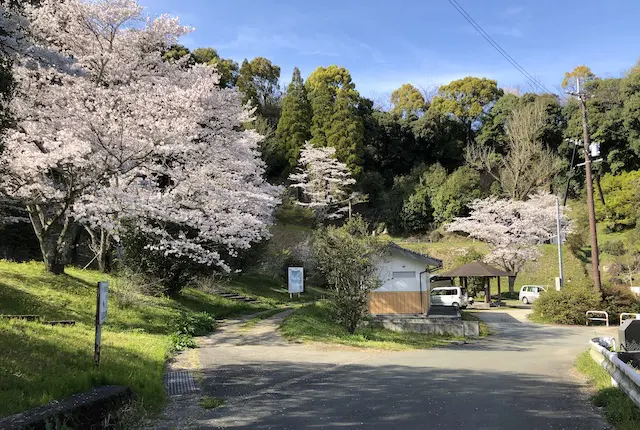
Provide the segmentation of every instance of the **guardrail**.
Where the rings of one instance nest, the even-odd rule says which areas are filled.
[[[613,386],[618,387],[640,408],[640,374],[635,371],[635,369],[621,361],[615,352],[610,351],[601,345],[598,341],[604,340],[604,344],[613,345],[614,340],[596,339],[590,340],[590,354],[593,360],[606,370],[611,376]]]
[[[609,326],[609,317],[608,313],[604,311],[600,311],[590,310],[585,313],[586,319],[586,325],[589,325],[589,321],[604,321],[606,322],[606,326]],[[600,317],[592,316],[590,318],[590,314],[593,315],[604,315],[604,318]]]
[[[640,314],[638,313],[621,313],[620,316],[620,325],[622,325],[624,319],[623,318],[623,317],[628,316],[634,316],[634,319],[640,319]],[[625,318],[628,319],[630,318]]]

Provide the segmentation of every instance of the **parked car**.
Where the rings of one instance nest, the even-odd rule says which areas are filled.
[[[534,303],[533,302],[538,299],[541,293],[546,291],[546,287],[542,286],[526,285],[521,288],[519,295],[519,300],[526,304]]]
[[[468,307],[469,301],[466,289],[464,288],[453,286],[448,287],[441,287],[433,288],[430,295],[431,299],[431,305],[442,306],[452,306],[464,308]]]

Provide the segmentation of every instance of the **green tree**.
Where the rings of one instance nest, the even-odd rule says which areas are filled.
[[[466,144],[467,132],[462,124],[449,116],[430,109],[425,114],[415,121],[411,122],[411,127],[415,141],[415,150],[414,155],[415,163],[431,163],[438,162],[449,168],[454,168],[460,166],[464,160],[464,152]]]
[[[314,237],[314,254],[319,264],[321,270],[335,294],[332,299],[335,311],[334,315],[338,323],[342,324],[349,333],[355,333],[359,324],[368,313],[368,298],[370,292],[381,286],[379,275],[379,264],[384,258],[384,245],[368,234],[368,225],[357,215],[340,228],[327,227],[317,231]]]
[[[563,88],[568,91],[574,92],[578,90],[578,81],[580,84],[580,90],[587,90],[590,83],[596,79],[595,75],[587,65],[581,65],[576,67],[573,71],[565,73],[562,83]]]
[[[467,166],[463,166],[455,171],[447,177],[445,182],[439,187],[432,198],[432,204],[435,222],[441,224],[452,221],[456,217],[466,216],[468,213],[468,205],[476,199],[481,197],[480,184],[480,176],[478,172]]]
[[[291,82],[287,88],[286,94],[283,98],[282,103],[282,113],[278,123],[276,133],[277,143],[283,162],[283,175],[286,177],[296,165],[300,151],[303,146],[311,137],[311,126],[312,116],[311,107],[307,96],[307,92],[299,70],[296,66],[294,70]]]
[[[358,115],[352,99],[348,90],[342,88],[338,90],[333,113],[331,117],[330,126],[326,134],[327,141],[327,145],[336,149],[336,157],[347,164],[354,176],[361,174],[364,129],[361,119]]]
[[[602,205],[602,202],[596,199],[596,212],[599,219],[606,221],[608,229],[615,231],[627,228],[633,228],[640,217],[640,210],[637,203],[640,202],[640,170],[636,171],[625,172],[618,175],[614,175],[608,174],[603,177],[601,183],[602,189],[606,196],[606,205]]]
[[[408,83],[403,85],[391,93],[391,102],[393,106],[391,112],[402,117],[406,117],[412,114],[418,114],[424,112],[426,105],[425,99],[419,90],[414,86]]]
[[[495,149],[499,153],[503,153],[507,144],[506,127],[507,122],[511,114],[521,103],[521,98],[511,93],[507,93],[500,97],[493,106],[485,119],[476,140],[484,145]]]
[[[629,148],[633,153],[636,160],[640,157],[640,63],[629,72],[629,73],[623,80],[621,87],[621,91],[624,99],[623,106],[623,111],[624,123],[628,138]]]
[[[438,194],[438,189],[444,185],[447,179],[447,172],[440,164],[436,164],[429,167],[427,171],[422,174],[412,193],[404,202],[401,214],[402,223],[405,230],[410,233],[424,231],[428,229],[434,220],[434,214],[433,199]]]
[[[242,103],[248,103],[257,108],[258,113],[269,120],[275,127],[279,116],[279,100],[280,96],[279,89],[280,67],[275,65],[269,60],[263,57],[257,57],[250,61],[245,59],[240,68],[237,82],[237,86],[243,95]]]
[[[344,68],[333,65],[326,67],[318,67],[308,78],[306,84],[313,114],[311,132],[312,137],[310,142],[315,146],[331,146],[335,148],[339,160],[346,163],[355,175],[361,171],[364,129],[361,117],[357,110],[360,97],[348,71]]]
[[[238,72],[239,70],[237,62],[230,59],[221,58],[216,50],[212,48],[197,48],[192,52],[192,56],[196,64],[205,64],[214,66],[220,75],[220,86],[224,88],[229,88],[235,86],[238,78]]]
[[[472,143],[474,135],[474,130],[477,129],[486,116],[489,109],[503,94],[503,90],[497,87],[497,81],[485,78],[467,77],[452,82],[439,88],[437,96],[433,98],[430,109],[443,114],[448,114],[452,115],[456,118],[464,125],[467,132],[467,142]]]

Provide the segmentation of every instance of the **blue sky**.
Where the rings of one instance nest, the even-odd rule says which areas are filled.
[[[215,47],[221,55],[240,62],[245,58],[266,57],[282,68],[282,82],[289,82],[293,66],[298,66],[305,77],[320,65],[338,64],[349,69],[359,92],[373,98],[383,98],[406,81],[425,89],[469,75],[490,77],[497,80],[501,87],[531,89],[522,75],[492,48],[446,0],[312,0],[140,0],[151,14],[167,13],[181,17],[183,23],[195,27],[195,31],[181,40],[187,47]],[[618,77],[639,60],[640,0],[562,0],[515,1],[499,0],[457,0],[471,16],[513,57],[530,73],[551,90],[556,90],[565,72],[580,64],[588,64],[598,76]]]

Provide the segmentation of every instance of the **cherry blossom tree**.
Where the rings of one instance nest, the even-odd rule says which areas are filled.
[[[329,147],[316,148],[308,142],[301,150],[297,172],[292,173],[288,179],[292,182],[291,187],[300,190],[302,195],[299,204],[311,208],[319,220],[341,218],[348,211],[350,200],[358,196],[347,191],[356,181],[352,178],[346,165],[335,158],[335,148]]]
[[[557,235],[556,228],[556,197],[548,193],[540,192],[529,196],[528,200],[522,201],[507,199],[500,199],[493,197],[474,201],[470,206],[470,216],[461,218],[457,218],[445,227],[447,231],[466,233],[471,237],[493,245],[493,249],[485,258],[485,262],[496,265],[513,274],[517,275],[527,261],[533,261],[541,255],[537,246],[548,241]],[[569,232],[571,228],[569,220],[562,213],[561,220],[561,225],[564,232]],[[514,292],[514,284],[515,278],[510,278],[509,286],[510,292]]]
[[[81,226],[88,231],[101,265],[112,241],[119,241],[125,224],[149,237],[148,249],[170,256],[187,257],[198,263],[229,268],[221,255],[232,255],[267,236],[272,210],[278,202],[278,190],[263,181],[264,167],[257,150],[259,135],[252,131],[242,131],[241,124],[251,119],[251,115],[241,104],[237,91],[218,88],[219,77],[214,68],[207,66],[184,67],[182,63],[163,61],[162,52],[190,30],[176,19],[164,16],[149,20],[135,0],[104,0],[96,2],[44,0],[40,8],[28,14],[33,43],[44,43],[61,55],[74,60],[77,73],[33,67],[19,57],[14,69],[18,85],[17,94],[10,106],[16,118],[17,127],[9,133],[1,165],[2,193],[23,202],[29,214],[48,270],[61,274],[75,233]]]

